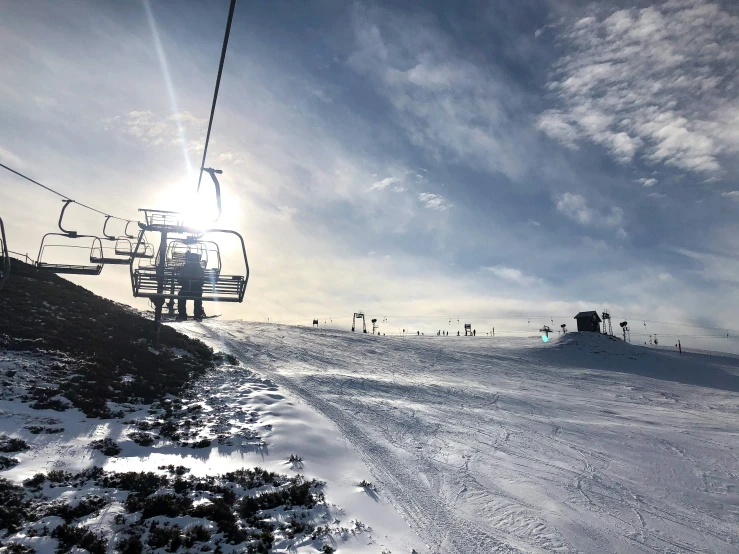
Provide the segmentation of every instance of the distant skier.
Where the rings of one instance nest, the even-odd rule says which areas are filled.
[[[476,336],[476,330],[473,329],[473,336]]]
[[[460,332],[458,330],[457,334],[458,338],[460,336]]]
[[[205,317],[202,305],[202,295],[203,283],[205,276],[204,270],[200,263],[200,255],[189,251],[185,256],[185,263],[180,269],[177,276],[181,287],[178,294],[178,320],[186,320],[188,316],[186,306],[187,298],[194,298],[194,318],[199,321]]]

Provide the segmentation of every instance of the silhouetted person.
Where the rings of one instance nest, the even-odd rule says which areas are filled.
[[[476,330],[473,329],[473,336],[476,336]]]
[[[185,256],[185,263],[180,269],[178,273],[178,282],[181,287],[178,294],[178,320],[187,320],[187,315],[186,304],[187,298],[194,298],[194,319],[201,320],[205,315],[202,306],[202,291],[205,274],[204,270],[200,264],[200,257],[197,253],[188,252]]]
[[[460,331],[458,331],[457,334],[457,336],[460,336]]]

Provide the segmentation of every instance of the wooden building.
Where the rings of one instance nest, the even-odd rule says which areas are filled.
[[[600,333],[600,328],[601,319],[596,311],[586,311],[578,313],[575,317],[577,324],[577,328],[578,332],[593,332]]]

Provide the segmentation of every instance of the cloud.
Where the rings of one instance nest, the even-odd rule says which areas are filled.
[[[502,280],[521,285],[530,286],[543,283],[543,280],[537,277],[530,275],[524,273],[518,269],[504,266],[494,266],[490,267],[485,267],[484,270],[491,273]]]
[[[653,186],[658,183],[657,179],[653,178],[642,178],[637,181],[640,183],[645,187],[649,187]]]
[[[721,196],[739,200],[739,191],[733,190],[735,191],[731,191],[723,192]]]
[[[616,237],[622,240],[624,240],[628,238],[628,234],[623,228],[619,228],[616,232]]]
[[[6,164],[10,165],[14,167],[20,167],[24,165],[19,157],[10,151],[0,146],[0,160]]]
[[[619,226],[623,221],[624,212],[621,208],[613,207],[608,212],[602,212],[591,207],[583,196],[567,192],[557,197],[555,204],[557,211],[581,225],[586,226],[601,224],[611,227]]]
[[[447,210],[449,208],[453,207],[453,204],[448,203],[447,199],[443,196],[435,194],[422,192],[417,196],[425,208],[441,211]]]
[[[540,113],[537,123],[539,129],[568,148],[576,148],[579,142],[587,140],[604,147],[616,161],[627,163],[638,157],[650,164],[662,163],[686,172],[711,175],[721,173],[720,154],[739,152],[739,105],[733,84],[739,76],[739,67],[731,61],[739,58],[739,19],[708,0],[671,0],[648,8],[614,11],[606,9],[560,28],[559,39],[568,50],[553,66],[552,77],[547,87],[559,106]]]
[[[657,199],[664,198],[666,195],[662,193],[653,192],[648,194],[649,197]]]
[[[198,118],[186,111],[175,113],[165,117],[161,117],[149,110],[134,110],[123,115],[107,118],[103,120],[105,130],[132,137],[144,145],[153,146],[166,145],[164,146],[181,145],[185,135],[196,135],[200,138],[187,142],[187,148],[192,151],[202,150],[204,143],[204,133],[207,120]]]
[[[291,207],[285,206],[280,206],[278,209],[278,217],[283,220],[287,221],[291,220],[293,216],[297,211],[297,209]]]
[[[389,186],[402,181],[398,178],[392,177],[387,178],[383,179],[372,184],[366,191],[367,192],[378,190],[384,190]]]
[[[525,168],[517,137],[523,132],[522,126],[514,123],[507,102],[516,96],[505,82],[504,76],[491,73],[491,66],[471,62],[461,57],[450,36],[419,18],[405,17],[379,9],[355,6],[353,14],[356,49],[348,58],[349,66],[368,78],[392,106],[402,127],[411,141],[427,150],[435,158],[446,161],[456,160],[491,172],[502,173],[511,178],[519,177]]]

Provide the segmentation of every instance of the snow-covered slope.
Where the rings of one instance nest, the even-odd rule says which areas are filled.
[[[432,552],[469,553],[512,552],[739,552],[739,359],[655,351],[598,335],[572,333],[546,344],[530,339],[511,338],[419,337],[404,339],[281,326],[224,321],[185,325],[182,329],[239,358],[247,368],[271,380],[331,420],[369,468],[380,499],[391,501]],[[320,452],[311,452],[321,467]]]

